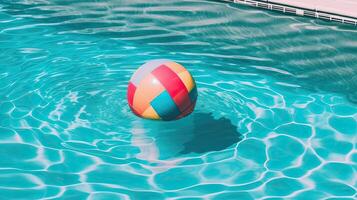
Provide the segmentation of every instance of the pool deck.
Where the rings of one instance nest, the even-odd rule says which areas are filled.
[[[287,5],[302,8],[313,10],[317,10],[325,12],[337,14],[350,17],[357,18],[357,1],[355,0],[268,0],[264,2],[269,2]]]
[[[322,19],[332,21],[340,22],[348,24],[357,25],[357,0],[230,0],[236,3],[244,4],[261,8],[299,15],[313,17]]]

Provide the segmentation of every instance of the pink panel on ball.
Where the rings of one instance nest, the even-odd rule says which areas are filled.
[[[140,114],[144,112],[150,105],[150,102],[157,96],[166,89],[161,85],[161,84],[156,78],[156,77],[151,74],[148,74],[140,83],[137,87],[134,97],[133,106]]]

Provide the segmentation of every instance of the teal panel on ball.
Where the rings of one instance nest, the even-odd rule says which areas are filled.
[[[195,102],[197,98],[198,94],[197,91],[197,87],[195,86],[189,93],[189,95],[191,102]]]
[[[167,91],[164,91],[154,99],[151,103],[151,105],[156,112],[160,117],[161,119],[166,120],[170,120],[174,119],[181,114],[177,106]]]

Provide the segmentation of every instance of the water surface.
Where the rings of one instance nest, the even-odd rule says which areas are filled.
[[[357,82],[357,32],[355,27],[277,13],[215,1],[186,0],[182,1],[161,1],[117,0],[113,1],[3,0],[0,4],[0,121],[0,198],[9,199],[223,199],[311,199],[356,198]],[[195,112],[185,119],[164,123],[139,119],[131,113],[126,101],[126,87],[132,73],[144,62],[160,58],[172,59],[182,64],[193,74],[198,86],[199,96]]]

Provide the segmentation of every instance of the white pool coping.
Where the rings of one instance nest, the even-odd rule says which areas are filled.
[[[357,26],[357,0],[228,0],[236,3],[244,4],[256,7],[288,13],[304,16],[312,17],[332,21],[339,22],[347,24],[351,24]]]

